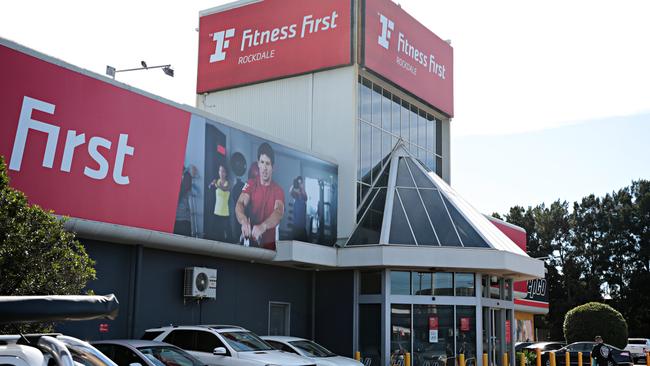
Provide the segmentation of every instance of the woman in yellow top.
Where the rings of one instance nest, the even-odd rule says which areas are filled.
[[[230,232],[231,234],[229,219],[229,215],[230,215],[228,203],[230,195],[231,186],[228,180],[228,173],[224,165],[219,165],[218,172],[220,178],[213,180],[208,187],[216,187],[216,198],[214,212],[216,216],[217,235],[216,239],[225,242],[230,242]]]

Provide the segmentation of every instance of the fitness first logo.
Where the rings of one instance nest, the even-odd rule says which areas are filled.
[[[379,14],[380,18],[380,22],[382,27],[381,35],[378,36],[378,44],[384,48],[388,50],[389,48],[389,41],[394,30],[394,22],[382,14]]]
[[[235,29],[233,28],[213,33],[213,41],[215,41],[215,53],[210,56],[210,63],[219,62],[225,60],[226,56],[225,50],[229,47],[230,42],[228,39],[232,38],[235,34]]]

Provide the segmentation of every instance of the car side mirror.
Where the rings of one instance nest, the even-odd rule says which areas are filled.
[[[214,355],[226,355],[227,353],[225,347],[218,347],[214,349],[213,352]]]

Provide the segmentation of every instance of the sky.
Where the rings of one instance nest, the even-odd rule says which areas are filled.
[[[483,213],[506,212],[513,205],[530,206],[559,199],[571,202],[591,193],[602,195],[630,184],[633,179],[650,179],[650,109],[650,22],[650,2],[625,0],[615,2],[599,0],[551,0],[542,2],[459,0],[440,2],[420,0],[402,0],[399,5],[444,40],[450,40],[454,51],[454,83],[455,115],[451,123],[451,185]],[[20,0],[0,3],[0,36],[94,72],[104,74],[107,64],[120,69],[138,67],[143,59],[149,66],[171,64],[176,73],[174,78],[166,77],[160,69],[117,74],[117,80],[171,100],[193,106],[195,101],[198,11],[227,3],[221,0],[167,1],[52,1]]]

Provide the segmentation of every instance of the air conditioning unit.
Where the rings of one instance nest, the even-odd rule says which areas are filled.
[[[200,267],[185,267],[184,282],[184,297],[203,298],[216,299],[217,270],[215,269]]]

